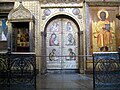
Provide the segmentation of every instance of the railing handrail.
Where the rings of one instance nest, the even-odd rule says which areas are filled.
[[[6,54],[7,52],[8,51],[4,52],[3,51],[1,52],[0,53],[1,54]]]
[[[93,54],[108,54],[115,53],[115,54],[119,52],[93,52]]]
[[[35,54],[35,52],[11,52],[11,54],[21,54],[19,55],[24,54]]]
[[[72,57],[92,57],[92,55],[73,55]],[[69,55],[60,55],[62,56],[58,55],[60,56],[52,56],[55,57],[71,57]],[[45,55],[36,55],[36,57],[49,57],[51,56]]]
[[[12,52],[9,54],[34,54],[35,56],[35,52]],[[4,54],[9,53],[7,51],[5,52],[0,52],[0,54]]]

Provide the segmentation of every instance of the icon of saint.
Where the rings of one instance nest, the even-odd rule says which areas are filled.
[[[112,45],[112,33],[110,29],[110,22],[111,21],[107,20],[108,16],[108,12],[105,10],[101,10],[99,11],[98,12],[98,16],[100,20],[97,22],[97,26],[96,31],[97,35],[96,39],[97,37],[97,46],[99,47],[100,51],[109,51],[109,47],[111,43]]]
[[[58,57],[56,57],[56,49],[52,49],[52,50],[49,55],[49,59],[50,61],[54,61],[58,60]]]
[[[69,53],[67,58],[65,59],[68,60],[76,60],[76,56],[72,49],[70,47],[68,50]]]
[[[59,29],[59,24],[57,22],[53,22],[53,23],[50,28],[50,31],[53,32],[57,32]]]
[[[73,28],[71,22],[67,22],[67,24],[66,28],[67,26],[66,30],[69,31],[73,31]]]
[[[70,46],[75,45],[75,40],[72,34],[70,32],[67,36],[67,44],[65,45]]]
[[[54,32],[53,35],[52,33],[49,41],[50,45],[51,46],[58,46],[59,44],[57,36]]]

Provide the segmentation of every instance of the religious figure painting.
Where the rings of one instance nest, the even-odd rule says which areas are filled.
[[[59,27],[60,27],[59,23],[60,22],[54,21],[50,27],[50,30],[48,31],[53,32],[58,32],[59,31]]]
[[[49,45],[52,46],[59,46],[59,43],[57,35],[54,33],[52,33],[49,40]]]
[[[69,33],[65,39],[67,40],[66,43],[67,46],[74,46],[75,44],[75,39],[73,35],[74,34]]]
[[[0,40],[2,41],[6,41],[7,39],[7,34],[8,30],[7,25],[6,23],[8,22],[4,19],[0,21]]]
[[[29,34],[28,29],[24,29],[26,30],[21,31],[20,41],[23,42],[29,42]]]
[[[20,46],[29,46],[29,30],[26,28],[18,28],[17,35],[17,45]]]
[[[70,32],[74,30],[73,29],[71,22],[68,21],[66,25],[66,31]]]
[[[115,22],[114,21],[110,22],[108,19],[109,14],[108,11],[104,10],[106,9],[102,9],[98,11],[97,15],[99,19],[100,20],[96,22],[92,21],[92,26],[93,40],[93,51],[102,51],[100,52],[107,51],[105,52],[110,51],[114,51],[115,43]]]
[[[68,58],[67,56],[66,59],[67,60],[76,60],[76,56],[75,58],[76,55],[73,49],[72,48],[68,48],[67,52],[66,50]]]
[[[56,61],[60,59],[57,57],[57,50],[55,48],[51,50],[49,54],[49,61]]]

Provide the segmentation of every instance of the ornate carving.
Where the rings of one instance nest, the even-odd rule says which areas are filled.
[[[119,87],[120,89],[119,85],[120,87],[120,67],[119,63],[120,65],[119,59],[120,61],[120,57],[118,52],[109,52],[111,53],[105,52],[94,52],[93,57],[93,65],[94,71],[93,69],[94,75],[93,79],[94,83],[94,88],[95,90],[98,89],[96,90],[100,89],[103,90],[104,88],[111,90],[109,89],[113,90],[117,90]]]
[[[78,3],[84,0],[41,0],[41,1],[43,4],[54,3],[54,4],[61,3]]]
[[[80,12],[81,11],[77,8],[74,8],[72,11],[74,15],[78,15]]]
[[[120,4],[120,2],[88,2],[87,1],[88,5],[93,6],[119,6]]]
[[[45,20],[46,18],[45,14],[43,17],[42,15],[42,20]]]
[[[64,11],[64,8],[60,8],[59,10],[60,12]]]
[[[82,15],[80,15],[80,10],[78,8],[74,8],[72,11],[73,14],[77,16],[78,19],[82,19]]]
[[[82,19],[82,15],[78,15],[78,19]]]
[[[32,15],[29,10],[25,8],[22,4],[21,2],[20,4],[17,8],[12,10],[9,14],[8,16],[8,20],[17,19],[32,19]]]
[[[27,11],[20,10],[15,12],[12,14],[12,19],[19,19],[30,18],[31,15],[26,12]]]
[[[45,9],[44,11],[44,15],[47,16],[48,16],[52,13],[51,12],[49,9]]]

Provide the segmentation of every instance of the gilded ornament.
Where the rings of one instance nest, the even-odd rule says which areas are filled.
[[[77,8],[74,8],[72,12],[73,12],[74,15],[78,15],[80,12],[81,11]]]
[[[59,11],[64,11],[64,9],[62,8],[60,8]]]
[[[45,14],[43,17],[42,15],[42,20],[45,20],[46,18]]]
[[[52,12],[48,9],[45,9],[44,11],[44,15],[49,16],[51,13]]]
[[[78,15],[78,19],[82,19],[82,15]]]

